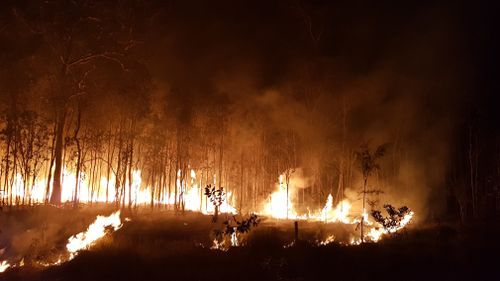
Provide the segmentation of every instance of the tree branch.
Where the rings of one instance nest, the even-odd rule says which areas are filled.
[[[80,57],[68,63],[67,64],[68,69],[69,68],[76,65],[85,64],[97,59],[101,58],[113,61],[120,65],[120,66],[124,71],[128,71],[123,62],[117,57],[122,56],[124,55],[116,52],[112,52],[106,51],[105,52],[99,53],[91,53]]]

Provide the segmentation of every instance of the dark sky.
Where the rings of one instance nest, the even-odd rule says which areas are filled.
[[[174,84],[186,83],[192,86],[205,88],[212,85],[213,78],[240,71],[251,77],[258,88],[274,87],[302,75],[298,69],[306,65],[317,79],[327,79],[338,87],[349,86],[352,78],[368,76],[381,69],[386,69],[418,80],[429,85],[448,85],[460,88],[429,93],[433,98],[449,100],[452,107],[460,103],[480,102],[480,107],[490,105],[489,99],[494,98],[496,49],[494,19],[495,9],[483,3],[440,2],[410,1],[399,2],[387,1],[301,1],[217,1],[213,2],[175,1],[166,5],[156,20],[158,31],[151,34],[150,42],[163,60],[153,57]],[[310,30],[307,21],[312,25]]]

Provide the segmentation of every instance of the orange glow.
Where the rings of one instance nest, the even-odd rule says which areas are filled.
[[[412,220],[414,213],[410,212],[402,219],[398,227],[394,227],[387,230],[380,227],[375,227],[375,223],[371,221],[369,216],[365,209],[357,215],[355,213],[351,213],[352,205],[347,199],[341,200],[334,208],[333,203],[333,196],[329,193],[326,203],[322,209],[314,212],[309,211],[307,214],[299,215],[295,209],[291,199],[287,194],[286,186],[283,180],[284,176],[280,175],[279,180],[279,184],[276,191],[271,194],[269,198],[260,214],[278,219],[287,219],[297,220],[320,221],[326,223],[330,223],[357,224],[361,223],[361,216],[363,216],[365,227],[369,227],[369,231],[365,235],[365,241],[378,242],[384,234],[394,233],[402,229]],[[318,245],[325,245],[333,242],[334,236],[330,236],[324,241],[318,242]],[[361,239],[352,237],[348,244],[351,245],[357,245],[361,244]],[[294,189],[293,185],[287,188]]]
[[[78,252],[82,250],[87,249],[93,245],[96,241],[103,237],[106,233],[105,231],[107,227],[112,227],[114,232],[122,227],[122,223],[120,219],[120,210],[108,216],[97,216],[96,220],[90,225],[86,231],[77,234],[69,238],[66,247],[72,259]]]
[[[211,204],[205,204],[206,199],[203,193],[202,187],[198,186],[196,171],[191,169],[187,180],[181,180],[181,170],[178,170],[178,178],[176,184],[179,191],[177,201],[183,200],[185,210],[202,212],[204,214],[214,214],[214,206]],[[92,187],[85,173],[81,172],[79,177],[78,200],[81,203],[106,203],[106,186],[109,186],[108,191],[107,202],[112,202],[116,199],[115,177],[112,175],[108,181],[105,177],[101,177],[99,187]],[[134,206],[151,204],[152,198],[151,187],[143,185],[142,175],[141,170],[132,170],[132,181],[130,185],[130,193],[128,178],[124,185],[124,202],[128,203],[130,201]],[[30,200],[34,204],[43,204],[46,197],[46,179],[38,179],[33,186],[33,188],[24,188],[24,182],[21,175],[17,174],[14,181],[12,193],[13,198],[25,198]],[[76,174],[65,167],[63,174],[61,197],[62,203],[68,203],[73,202],[75,193],[76,179]],[[238,210],[230,204],[232,197],[232,192],[228,191],[225,199],[223,203],[219,208],[219,212],[226,213],[236,214]],[[153,204],[170,205],[174,204],[175,198],[175,192],[168,194],[164,194],[163,200],[154,199]],[[0,198],[8,199],[8,194],[1,194]],[[25,194],[25,190],[27,191],[31,190],[30,194]],[[48,198],[52,190],[51,184]]]

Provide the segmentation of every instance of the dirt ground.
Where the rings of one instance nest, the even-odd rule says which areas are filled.
[[[345,246],[335,243],[319,247],[316,242],[334,234],[336,241],[347,241],[356,233],[355,226],[299,222],[299,237],[302,241],[290,247],[286,247],[294,238],[293,222],[265,219],[247,235],[239,238],[246,246],[232,248],[227,251],[210,250],[215,230],[222,226],[211,222],[211,217],[193,213],[177,214],[171,211],[123,211],[122,216],[131,218],[121,229],[101,239],[91,250],[82,252],[74,259],[61,265],[44,268],[31,265],[38,261],[55,259],[63,250],[68,237],[85,229],[95,218],[96,214],[110,214],[113,210],[109,208],[97,207],[75,210],[40,207],[1,213],[0,218],[0,247],[5,249],[2,259],[17,260],[23,258],[26,266],[9,270],[0,275],[0,280],[188,280],[406,280],[500,280],[497,255],[500,249],[497,237],[500,229],[500,224],[482,223],[466,226],[426,224],[414,225],[404,232],[393,237],[388,237],[376,244],[370,243],[358,246]],[[222,215],[220,221],[226,216]]]

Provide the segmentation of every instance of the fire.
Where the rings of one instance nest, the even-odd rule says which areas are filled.
[[[78,252],[82,250],[88,249],[96,243],[100,239],[106,235],[106,230],[111,228],[114,232],[121,228],[123,224],[120,218],[120,211],[117,211],[108,216],[98,216],[93,223],[88,226],[87,230],[79,233],[70,237],[66,245],[67,253],[60,254],[58,259],[54,262],[40,261],[36,262],[37,265],[43,267],[55,266],[67,261],[71,260],[78,255]],[[12,264],[7,261],[0,261],[0,274],[11,267],[24,267],[24,259],[20,260],[22,261]],[[125,221],[129,221],[131,220],[125,217]]]
[[[411,211],[403,217],[399,223],[399,224],[395,226],[388,229],[380,228],[371,228],[370,232],[367,234],[367,238],[374,242],[378,242],[384,234],[389,234],[394,233],[404,228],[409,224],[412,219],[414,215],[414,211]]]
[[[182,178],[182,171],[178,169],[176,184],[178,191],[177,198],[177,202],[183,201],[185,210],[201,212],[205,214],[213,214],[215,210],[213,204],[206,204],[206,198],[204,197],[202,187],[197,180],[196,170],[192,169],[184,176],[187,178]],[[115,187],[116,179],[112,174],[108,180],[105,176],[100,178],[95,185],[91,184],[89,177],[81,171],[78,182],[78,202],[83,203],[100,203],[113,202],[117,196],[117,190]],[[134,206],[151,204],[170,205],[174,204],[176,196],[174,192],[163,194],[162,199],[154,198],[152,201],[152,187],[143,185],[141,170],[132,170],[132,178],[130,184],[128,178],[119,189],[124,186],[123,190],[124,202],[128,203],[130,201]],[[13,188],[11,193],[13,198],[20,200],[24,199],[32,204],[42,204],[50,195],[53,187],[49,184],[49,195],[47,191],[46,179],[41,178],[36,180],[32,188],[25,188],[23,177],[18,173],[14,178]],[[74,201],[75,195],[75,188],[77,184],[75,173],[64,166],[63,172],[61,198],[62,202],[69,203]],[[225,200],[219,208],[219,212],[236,214],[237,211],[233,204],[232,192],[225,189],[227,192]],[[8,200],[9,196],[7,193],[0,193],[0,199]]]
[[[283,174],[281,175],[276,189],[263,204],[262,211],[257,213],[278,219],[308,220],[329,223],[338,223],[354,225],[361,223],[363,217],[364,225],[368,227],[364,239],[354,236],[345,245],[358,245],[365,241],[378,242],[384,235],[394,233],[406,227],[415,214],[411,211],[403,217],[397,225],[387,229],[380,227],[375,227],[375,223],[370,220],[366,210],[359,212],[352,212],[352,204],[346,198],[334,205],[333,195],[329,194],[323,208],[316,211],[310,211],[306,214],[300,214],[296,211],[290,194],[295,194],[289,182],[285,183]],[[75,197],[75,185],[78,186],[78,194],[79,202],[85,203],[102,202],[111,202],[116,199],[115,177],[108,178],[102,177],[99,182],[100,186],[96,188],[88,182],[88,178],[84,173],[80,174],[79,181],[77,185],[75,174],[64,168],[63,176],[62,197],[63,202],[72,202]],[[56,262],[49,263],[39,262],[40,266],[53,266],[72,259],[82,250],[90,248],[100,239],[105,236],[107,228],[116,231],[124,225],[120,219],[120,210],[108,216],[97,216],[96,220],[85,231],[72,236],[68,240],[66,247],[67,253],[62,255]],[[214,207],[204,195],[200,180],[198,182],[196,171],[192,168],[186,175],[182,175],[182,171],[178,169],[176,185],[178,192],[177,203],[182,199],[183,209],[209,214],[214,214]],[[133,170],[130,184],[126,181],[122,190],[124,202],[131,202],[134,206],[152,203],[152,187],[144,186],[140,170]],[[47,187],[43,180],[35,182],[32,188],[24,188],[22,176],[18,174],[14,180],[12,195],[16,200],[28,198],[32,204],[43,203],[47,197],[46,191]],[[232,191],[226,191],[225,199],[219,208],[219,212],[236,214],[237,210],[233,205]],[[236,232],[231,237],[230,241],[220,241],[214,240],[211,249],[226,250],[231,246],[240,246]],[[154,199],[154,204],[173,204],[175,195],[171,193]],[[21,266],[25,263],[12,263],[5,260],[0,262],[0,273],[11,267]],[[335,236],[331,235],[323,241],[317,241],[316,244],[320,246],[327,245],[335,241]],[[7,194],[1,194],[0,198],[7,198]],[[109,186],[107,191],[102,187]],[[214,175],[214,185],[216,180]]]
[[[80,250],[87,249],[106,234],[106,228],[111,227],[115,231],[122,227],[122,223],[120,219],[120,211],[118,211],[108,216],[97,216],[96,220],[90,225],[86,231],[77,234],[69,238],[66,247],[69,253],[71,258],[75,256]]]
[[[269,202],[265,206],[263,212],[265,214],[278,219],[297,218],[297,215],[293,211],[293,206],[288,194],[287,193],[287,188],[285,182],[284,184],[283,175],[280,175],[279,179],[279,183],[278,190],[270,195]]]
[[[239,246],[237,232],[237,227],[234,227],[233,230],[234,230],[231,236],[231,246],[235,247]]]
[[[286,219],[318,221],[322,221],[326,223],[330,223],[339,222],[347,224],[353,224],[358,222],[360,220],[352,219],[350,213],[351,205],[349,201],[345,199],[338,203],[334,209],[333,204],[333,197],[330,193],[327,198],[325,205],[320,211],[314,212],[309,212],[308,214],[300,215],[294,210],[294,206],[289,196],[287,196],[286,186],[283,180],[282,174],[279,178],[279,183],[278,190],[271,194],[268,201],[265,205],[261,214],[269,216],[278,219]]]
[[[4,272],[6,270],[11,266],[8,262],[4,260],[5,261],[0,261],[0,273]]]
[[[351,204],[345,199],[340,202],[334,209],[332,208],[333,204],[333,198],[331,194],[328,195],[327,201],[321,213],[322,220],[326,222],[339,222],[347,224],[352,224],[352,221],[349,217],[349,212],[351,208]]]
[[[378,242],[384,234],[394,233],[404,228],[412,220],[414,213],[410,212],[402,218],[398,225],[387,230],[382,228],[374,227],[374,222],[371,221],[368,214],[365,209],[356,214],[351,213],[352,205],[347,199],[341,200],[334,208],[333,197],[330,193],[324,206],[321,210],[314,212],[309,211],[307,214],[299,215],[295,210],[291,199],[287,194],[287,187],[283,180],[284,176],[280,175],[279,180],[279,184],[276,191],[271,194],[265,204],[261,214],[278,219],[306,220],[313,221],[320,221],[326,223],[339,223],[355,225],[360,224],[363,218],[364,225],[370,227],[369,231],[365,234],[364,241]],[[362,239],[353,237],[348,243],[348,245],[358,245],[362,243]],[[318,245],[324,245],[333,242],[334,238],[329,237],[324,241],[318,242]],[[294,187],[287,186],[289,189]]]
[[[213,244],[210,248],[211,250],[228,251],[229,249],[226,245],[226,241],[224,240],[221,242],[220,242],[216,239],[213,240]]]
[[[326,238],[326,239],[322,241],[318,241],[317,244],[319,246],[325,246],[334,242],[335,240],[335,236],[333,235],[331,235]]]
[[[240,243],[238,238],[237,229],[238,228],[234,227],[233,232],[230,237],[230,239],[228,238],[223,237],[221,241],[220,241],[216,238],[213,240],[212,245],[210,248],[212,250],[228,251],[230,247],[236,247],[240,246]]]

